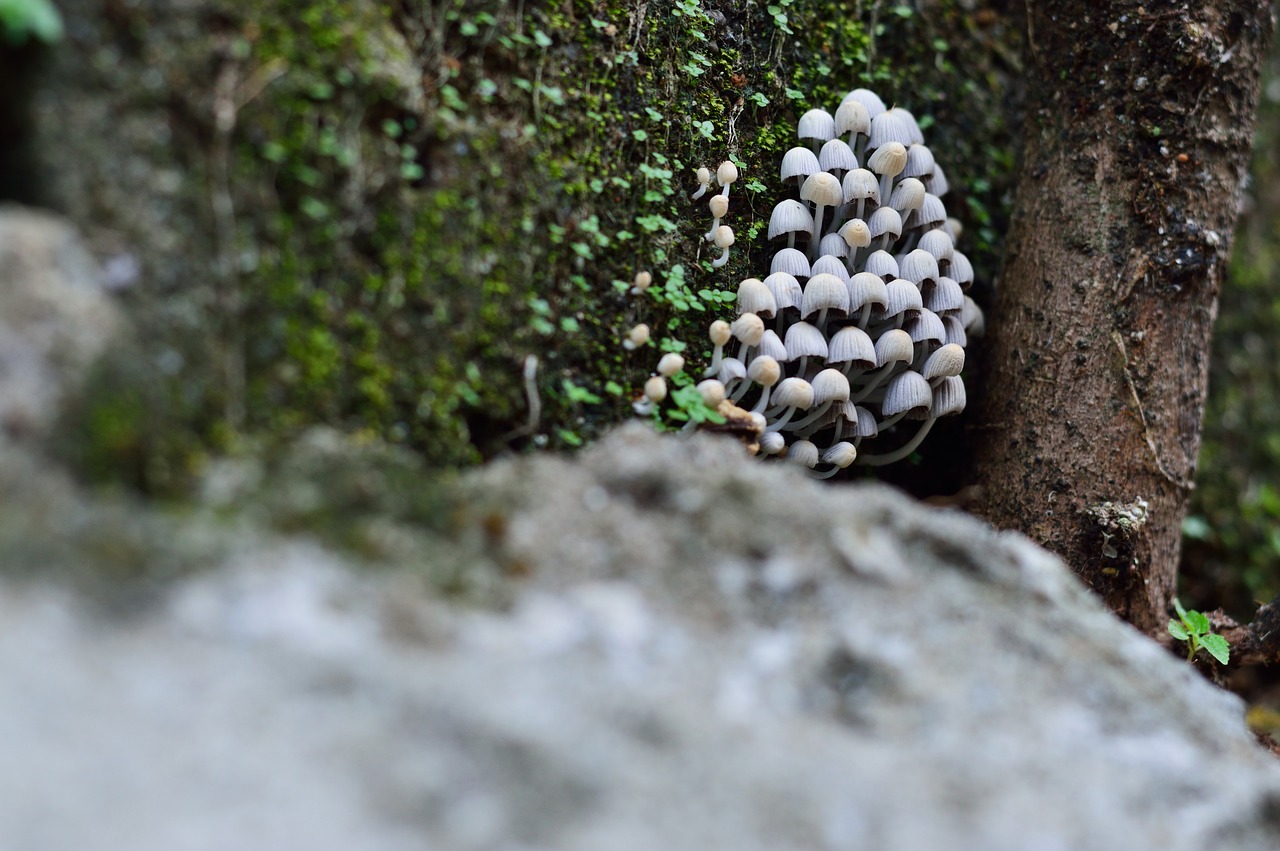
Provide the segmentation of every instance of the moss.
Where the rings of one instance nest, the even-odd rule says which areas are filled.
[[[176,166],[185,179],[176,207],[186,213],[161,242],[133,220],[132,200],[101,196],[77,218],[134,234],[169,303],[135,312],[154,359],[173,349],[184,365],[148,404],[165,411],[170,433],[162,444],[141,437],[142,467],[184,471],[247,437],[279,440],[317,422],[411,446],[433,465],[465,464],[525,444],[573,447],[630,414],[629,395],[653,366],[657,347],[686,344],[696,366],[710,314],[722,311],[718,295],[762,265],[759,238],[777,194],[773,174],[800,111],[837,103],[842,92],[862,83],[939,121],[932,130],[968,211],[979,272],[992,273],[1011,153],[1001,112],[1003,60],[985,68],[1003,35],[998,15],[984,24],[949,3],[836,16],[816,0],[753,5],[685,0],[655,6],[618,1],[542,7],[498,2],[375,3],[370,0],[221,1],[194,16],[169,8],[84,14],[100,25],[103,44],[75,44],[65,77],[87,91],[136,92],[159,67],[172,97],[138,119],[177,126],[186,154],[128,141],[158,171]],[[727,268],[712,272],[700,234],[706,227],[705,205],[688,201],[693,169],[731,156],[744,168],[728,218],[740,245]],[[121,415],[89,409],[81,419],[87,456],[117,458]],[[539,355],[540,436],[519,436],[528,411],[520,371],[528,354]],[[87,162],[88,183],[120,181],[104,151],[58,145]],[[652,325],[655,343],[629,354],[618,343],[638,320]],[[644,299],[624,294],[641,269],[652,270],[657,284]],[[227,136],[211,118],[229,109],[235,120]]]

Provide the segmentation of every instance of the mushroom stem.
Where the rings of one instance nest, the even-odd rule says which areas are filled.
[[[891,452],[877,455],[859,455],[857,463],[873,466],[887,465],[903,459],[910,455],[922,442],[929,432],[936,419],[932,418],[925,421],[917,432],[908,442],[898,449]]]
[[[822,219],[826,209],[826,205],[815,202],[814,225],[814,233],[813,238],[809,241],[807,254],[808,258],[811,262],[816,258],[818,246],[821,240],[822,230]]]
[[[715,216],[709,230],[704,236],[705,241],[709,242],[713,241],[716,228],[720,225],[720,217]]]
[[[762,413],[765,411],[770,396],[771,386],[769,385],[765,385],[762,391],[762,395],[755,405],[751,410],[751,413]]]
[[[864,400],[886,378],[890,376],[899,364],[896,360],[885,365],[875,372],[868,375],[870,382],[857,393],[851,395],[849,401],[856,403]]]
[[[795,430],[802,429],[819,421],[824,414],[828,411],[833,403],[833,400],[828,400],[810,412],[803,418],[788,425],[786,430]]]
[[[722,255],[717,259],[712,261],[713,268],[720,268],[728,261],[730,254],[730,248],[726,246],[722,250]]]

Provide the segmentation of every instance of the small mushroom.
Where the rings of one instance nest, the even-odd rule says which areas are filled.
[[[724,224],[716,228],[714,236],[714,243],[717,247],[722,249],[722,253],[720,257],[713,261],[711,265],[715,268],[720,268],[728,261],[730,254],[730,248],[734,243],[734,235],[732,229]]]
[[[792,199],[784,199],[775,206],[771,215],[768,230],[768,238],[771,240],[785,234],[788,239],[788,248],[794,248],[796,235],[802,233],[812,241],[814,230],[813,217],[806,206],[799,201]]]
[[[659,376],[669,378],[682,371],[685,363],[684,357],[674,352],[668,352],[662,356],[658,363],[657,370]]]
[[[647,271],[640,271],[635,276],[633,282],[633,286],[631,290],[631,294],[639,294],[644,292],[652,285],[652,275]]]
[[[766,431],[761,435],[759,440],[760,448],[760,453],[767,456],[780,454],[785,448],[785,439],[779,432],[770,432]]]
[[[709,327],[709,337],[714,346],[710,365],[703,376],[709,377],[717,374],[723,357],[723,348],[732,337],[731,326],[723,320],[714,320]]]
[[[788,447],[786,458],[790,461],[811,469],[820,461],[819,449],[811,441],[802,439],[794,442]]]
[[[770,273],[784,272],[797,278],[808,278],[811,273],[811,268],[808,260],[804,253],[794,248],[784,248],[777,252],[772,259]]]
[[[782,378],[782,368],[775,358],[764,355],[759,355],[753,359],[747,370],[747,378],[763,387],[760,398],[752,409],[752,413],[763,413],[767,408],[771,389]]]
[[[716,172],[717,182],[723,187],[721,195],[726,198],[728,197],[731,184],[737,181],[739,176],[738,170],[735,164],[731,161],[726,160],[720,164]]]
[[[850,384],[846,375],[834,368],[826,368],[817,373],[810,385],[812,389],[812,400],[807,415],[798,421],[781,420],[777,430],[799,431],[821,421],[833,404],[846,402],[850,397]]]
[[[839,180],[827,172],[817,172],[807,178],[800,191],[801,200],[815,204],[814,219],[814,235],[818,237],[823,231],[822,222],[824,213],[827,208],[837,206],[843,202],[843,190]],[[812,260],[816,255],[818,239],[811,239],[809,245],[809,259]]]
[[[823,109],[811,109],[802,115],[798,123],[797,135],[801,142],[809,142],[812,149],[816,154],[820,146],[835,137],[835,125],[833,117]]]
[[[799,187],[809,175],[822,170],[817,156],[812,150],[802,147],[793,147],[784,154],[780,168],[780,177],[784,186],[791,185]]]
[[[727,213],[728,207],[728,202],[726,197],[722,195],[713,195],[709,202],[709,208],[713,217],[713,221],[710,229],[704,236],[705,240],[709,242],[714,241],[716,229],[720,226],[720,220]]]
[[[822,452],[821,457],[822,463],[831,465],[830,469],[821,473],[814,474],[814,478],[823,479],[831,477],[836,473],[851,466],[858,457],[858,453],[855,445],[847,441],[839,441]]]
[[[649,377],[644,386],[644,394],[647,400],[655,404],[660,403],[667,397],[667,386],[665,378],[659,375]]]
[[[630,329],[623,343],[623,348],[628,351],[632,351],[647,344],[650,338],[650,329],[647,324],[641,323]]]
[[[897,144],[901,146],[905,157],[906,147],[913,144],[913,140],[911,127],[896,110],[889,110],[872,118],[870,126],[868,148],[877,150],[889,144]]]
[[[923,182],[913,177],[903,178],[893,189],[888,204],[899,212],[905,221],[910,213],[920,208],[924,201],[927,194]]]
[[[915,177],[925,181],[932,176],[935,166],[935,160],[929,149],[922,144],[913,144],[907,148],[908,159],[903,172],[903,177]]]
[[[886,111],[886,106],[880,98],[873,92],[864,88],[856,88],[844,96],[842,103],[852,100],[856,100],[865,106],[871,119]]]
[[[801,321],[792,324],[787,330],[785,338],[785,344],[788,362],[799,361],[798,373],[804,373],[808,357],[818,357],[825,360],[828,355],[828,343],[822,332],[815,326],[807,322]]]
[[[907,128],[910,141],[903,144],[918,144],[923,145],[924,138],[918,123],[911,112],[903,108],[895,106],[887,111],[904,124]]]
[[[856,147],[859,136],[865,137],[869,135],[870,123],[870,113],[865,104],[858,100],[846,98],[838,107],[834,116],[835,131],[838,137],[848,134],[848,140],[847,144],[851,149]]]
[[[850,297],[850,315],[859,310],[858,327],[865,330],[875,308],[885,308],[887,301],[887,287],[882,278],[873,272],[863,271],[851,276],[848,286]]]
[[[697,181],[700,187],[690,196],[694,200],[698,200],[707,192],[711,178],[710,170],[705,167],[699,167],[696,172]]]
[[[974,278],[973,269],[967,257],[959,251],[954,251],[951,261],[950,276],[958,282],[963,289],[967,289],[973,284]]]
[[[785,344],[775,331],[771,329],[766,329],[758,347],[758,356],[767,356],[781,362],[788,360]]]
[[[847,270],[843,262],[839,262],[849,254],[849,246],[838,233],[828,233],[820,241],[818,251],[819,257],[814,263],[815,268],[825,258],[829,261],[833,260],[837,261],[834,265],[840,269],[838,275],[847,278]],[[816,270],[810,274],[817,274]]]
[[[778,311],[776,300],[770,289],[761,280],[754,278],[746,278],[739,283],[736,306],[739,315],[746,313],[756,313],[764,319],[772,318]]]
[[[965,362],[965,354],[963,348],[954,344],[945,344],[932,353],[924,362],[920,369],[920,373],[935,389],[943,379],[961,375]]]
[[[818,314],[816,324],[819,329],[824,328],[828,313],[833,312],[838,317],[847,316],[849,308],[849,292],[845,282],[833,274],[822,272],[812,275],[804,287],[801,314],[803,319],[808,320],[814,313]]]
[[[709,408],[716,408],[726,398],[726,389],[724,384],[720,381],[716,379],[707,379],[700,382],[696,387],[704,402]]]
[[[852,170],[845,174],[842,182],[843,200],[845,204],[856,204],[854,210],[855,218],[864,220],[868,207],[874,208],[880,204],[880,194],[879,183],[875,175],[870,171],[864,168]]]
[[[894,244],[902,234],[902,222],[900,214],[892,206],[884,205],[876,209],[867,222],[873,242],[879,240],[878,249],[885,250]]]
[[[773,392],[773,399],[777,406],[774,410],[781,414],[776,420],[767,426],[767,431],[782,431],[795,413],[800,410],[807,410],[814,404],[814,390],[811,384],[800,377],[788,377],[779,382]]]
[[[925,307],[934,312],[945,319],[948,315],[957,314],[963,309],[965,296],[959,284],[951,278],[941,275],[937,280],[936,285],[927,292],[924,299]]]
[[[895,278],[899,277],[899,266],[895,258],[885,250],[878,250],[869,254],[864,264],[864,270],[880,277],[886,282]]]
[[[873,172],[880,175],[879,195],[883,199],[889,199],[893,179],[899,175],[905,167],[907,155],[905,146],[896,141],[891,141],[877,147],[867,160],[867,166]]]
[[[822,169],[831,173],[840,179],[846,172],[859,168],[858,161],[852,149],[842,139],[834,138],[824,143],[818,155],[818,161]]]
[[[855,326],[846,326],[833,335],[828,345],[827,364],[839,369],[847,375],[851,371],[863,372],[875,368],[876,360],[874,344],[865,331]]]
[[[959,318],[966,333],[973,336],[982,336],[985,330],[985,318],[981,309],[972,298],[965,296]]]
[[[799,308],[802,302],[802,289],[795,276],[786,272],[775,272],[764,279],[764,284],[773,295],[779,314],[788,308]]]

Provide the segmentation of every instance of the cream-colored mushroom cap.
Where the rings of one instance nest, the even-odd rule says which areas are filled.
[[[804,379],[797,377],[788,377],[779,382],[774,389],[772,398],[775,404],[807,411],[814,404],[814,394],[813,387]]]
[[[868,168],[876,174],[892,177],[899,175],[905,167],[907,155],[905,146],[895,141],[891,141],[876,148],[867,161]]]
[[[782,375],[781,366],[775,358],[765,355],[760,355],[753,359],[747,370],[747,377],[753,381],[766,387],[771,387],[781,379]]]
[[[714,233],[714,244],[721,249],[727,248],[733,245],[735,240],[733,232],[729,226],[722,225],[717,227]]]
[[[658,364],[657,371],[661,376],[670,377],[681,371],[684,367],[685,361],[682,356],[674,352],[668,352],[662,356]]]
[[[731,332],[735,337],[748,346],[754,346],[759,344],[765,330],[763,320],[757,315],[753,313],[744,313],[731,324]]]
[[[731,161],[726,160],[720,164],[716,172],[717,182],[723,186],[733,183],[738,179],[739,173],[735,164]]]
[[[847,401],[850,396],[850,386],[848,378],[839,370],[832,368],[826,368],[817,373],[811,383],[813,395],[813,405],[819,405],[832,401]]]
[[[659,403],[665,399],[667,394],[667,385],[665,379],[661,376],[652,376],[646,382],[644,386],[644,394],[646,398],[655,403]]]
[[[728,322],[721,320],[714,320],[709,327],[709,338],[712,343],[717,346],[722,346],[728,343],[732,335],[731,328]]]
[[[833,445],[822,452],[822,462],[831,464],[840,469],[844,469],[850,466],[857,458],[857,451],[853,444],[847,441],[842,441]]]
[[[909,334],[899,329],[890,329],[882,334],[875,342],[875,348],[878,368],[890,363],[908,363],[914,358],[914,346]]]
[[[726,397],[726,389],[723,383],[716,379],[707,379],[702,381],[697,385],[697,389],[706,405],[713,408],[717,407]]]
[[[871,242],[871,235],[869,227],[865,221],[856,218],[848,221],[839,229],[838,234],[850,248],[861,248],[868,247]]]
[[[802,186],[800,192],[801,199],[816,204],[821,207],[840,205],[843,201],[843,190],[839,179],[827,172],[816,172],[808,177]]]
[[[752,278],[746,278],[740,282],[737,294],[737,309],[739,314],[748,313],[756,313],[765,318],[773,317],[776,313],[778,308],[774,295],[766,285],[758,279]]]
[[[721,218],[727,214],[729,203],[726,197],[717,194],[712,196],[708,203],[711,214],[716,218]]]

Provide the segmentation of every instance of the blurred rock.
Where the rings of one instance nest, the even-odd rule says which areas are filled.
[[[121,319],[103,286],[98,269],[73,227],[60,218],[33,210],[10,206],[0,208],[0,443],[44,437],[55,422],[62,398],[83,378],[86,370],[119,331]]]
[[[503,565],[516,589],[509,607],[452,603],[427,590],[420,565],[364,574],[314,542],[276,539],[241,548],[219,568],[175,582],[157,603],[126,615],[90,605],[63,588],[9,581],[1,585],[0,700],[0,833],[7,847],[27,849],[423,849],[618,849],[851,849],[1028,851],[1142,849],[1272,849],[1280,826],[1280,769],[1243,728],[1241,704],[1106,612],[1055,559],[1017,536],[999,534],[959,513],[924,508],[880,487],[818,485],[782,465],[748,462],[729,441],[662,439],[633,426],[571,460],[543,457],[498,464],[469,476],[457,495],[454,535],[487,542],[467,556],[481,570]]]

